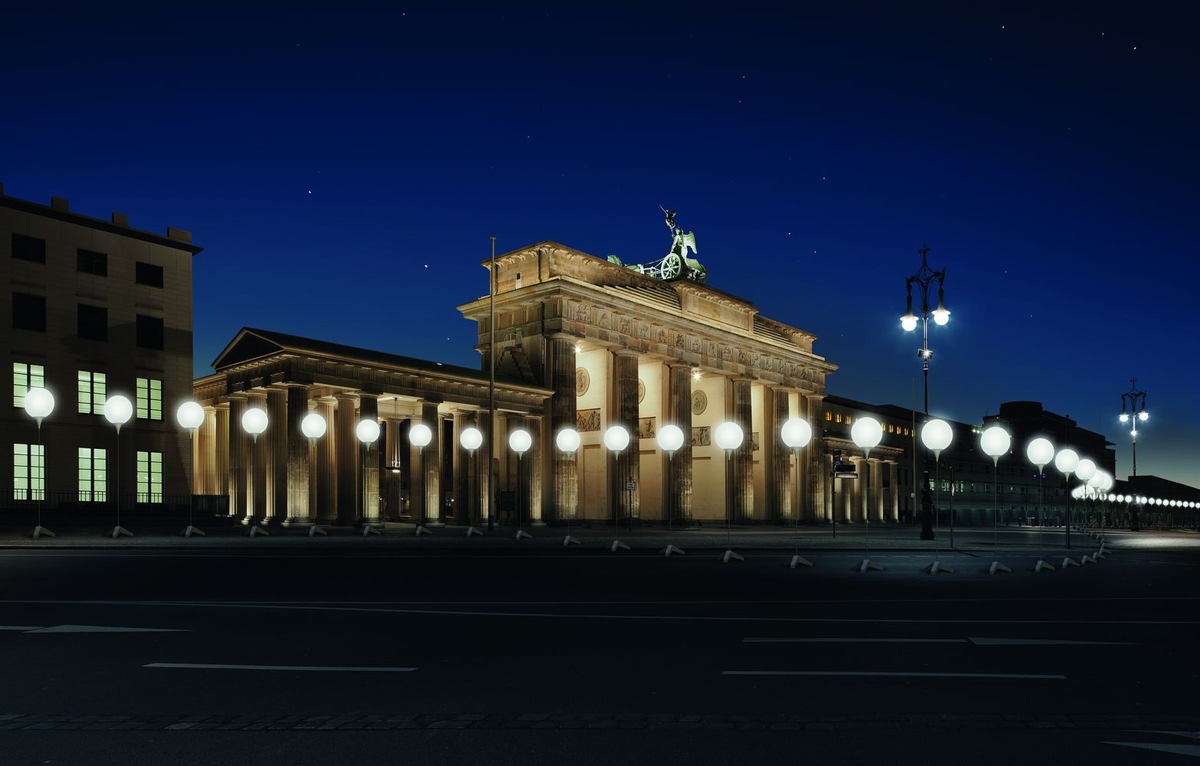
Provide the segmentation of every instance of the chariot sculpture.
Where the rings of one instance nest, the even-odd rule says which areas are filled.
[[[704,284],[707,280],[707,271],[699,261],[688,255],[688,251],[695,255],[697,251],[694,232],[689,231],[685,233],[675,222],[676,211],[660,207],[666,216],[666,224],[672,233],[672,244],[670,252],[664,257],[646,264],[625,264],[615,255],[608,255],[608,261],[652,277],[666,281],[685,279]]]

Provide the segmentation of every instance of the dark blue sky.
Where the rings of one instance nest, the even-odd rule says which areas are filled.
[[[255,326],[475,367],[473,327],[454,308],[486,293],[490,235],[500,253],[548,238],[592,254],[643,263],[663,256],[671,243],[658,205],[678,210],[678,224],[693,231],[713,286],[755,302],[765,315],[817,334],[816,351],[842,368],[828,380],[830,392],[879,404],[921,404],[919,340],[900,331],[905,277],[918,270],[924,240],[934,268],[945,267],[950,325],[932,328],[931,411],[969,423],[1015,399],[1035,399],[1117,442],[1119,477],[1130,471],[1129,435],[1115,419],[1134,375],[1153,413],[1139,440],[1138,471],[1200,486],[1194,293],[1197,286],[1197,55],[1185,3],[1052,4],[1053,10],[959,3],[900,9],[895,3],[800,3],[784,13],[731,5],[716,9],[518,6],[291,3],[117,4],[71,9],[58,4],[6,11],[0,173],[7,194],[42,202],[61,195],[86,216],[125,212],[134,226],[163,233],[168,225],[189,229],[205,251],[195,261],[195,370],[199,376],[241,326]]]

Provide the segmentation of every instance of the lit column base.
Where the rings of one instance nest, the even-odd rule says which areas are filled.
[[[41,537],[56,537],[56,534],[39,524],[34,529],[32,533],[32,538],[37,539]]]

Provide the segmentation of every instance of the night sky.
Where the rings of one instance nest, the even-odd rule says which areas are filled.
[[[1138,471],[1200,486],[1199,362],[1194,334],[1200,164],[1195,31],[1185,3],[1052,3],[1053,10],[975,4],[801,3],[782,14],[731,3],[717,8],[516,5],[307,3],[114,4],[82,8],[42,3],[4,12],[0,178],[7,194],[48,205],[51,195],[69,198],[73,211],[107,220],[112,210],[129,214],[131,226],[163,234],[169,225],[190,230],[204,251],[195,261],[195,373],[200,376],[241,326],[252,326],[478,368],[472,326],[454,308],[487,293],[486,258],[494,235],[498,254],[548,238],[594,255],[644,263],[665,255],[671,241],[659,205],[678,211],[678,225],[693,231],[712,286],[752,301],[764,315],[816,334],[815,352],[841,367],[828,381],[829,392],[878,404],[921,405],[920,335],[901,331],[905,278],[918,270],[925,241],[933,268],[946,267],[947,327],[931,327],[930,411],[972,423],[1007,400],[1036,400],[1116,442],[1119,479],[1130,470],[1130,437],[1115,418],[1134,375],[1152,413],[1139,438]]]

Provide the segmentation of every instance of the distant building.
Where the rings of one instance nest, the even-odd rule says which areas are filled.
[[[9,463],[0,478],[0,506],[32,521],[35,502],[87,512],[113,507],[119,486],[123,509],[160,510],[166,503],[186,503],[191,479],[190,439],[175,423],[175,408],[192,394],[192,259],[199,251],[188,232],[169,227],[165,236],[131,228],[125,215],[114,213],[108,222],[71,212],[66,199],[55,198],[46,206],[6,196],[0,184],[0,314],[6,407],[0,408],[0,429]],[[26,390],[42,385],[55,395],[55,408],[39,429],[23,408]],[[116,430],[102,415],[106,398],[123,393],[134,405],[133,418],[120,430],[120,455]]]

